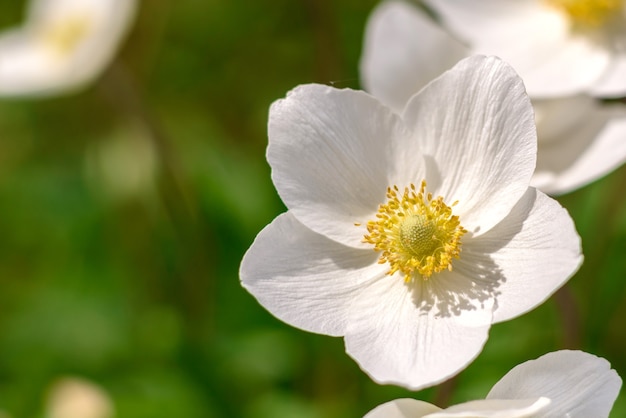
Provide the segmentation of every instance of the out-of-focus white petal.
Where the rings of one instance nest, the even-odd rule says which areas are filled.
[[[466,279],[453,272],[445,271],[427,281],[419,281],[407,284],[399,274],[364,283],[351,307],[351,316],[347,324],[345,339],[347,353],[354,358],[364,371],[377,382],[397,384],[416,390],[438,383],[455,374],[469,364],[480,352],[488,336],[492,315],[492,300],[487,298],[483,301],[465,296],[471,283]]]
[[[534,418],[538,412],[546,408],[550,404],[550,400],[544,397],[539,398],[498,400],[492,399],[472,401],[456,405],[441,411],[428,415],[424,418]]]
[[[548,407],[532,416],[538,418],[568,417],[573,418],[607,418],[621,386],[621,379],[606,360],[584,352],[564,350],[547,354],[535,360],[528,361],[517,366],[507,373],[492,389],[486,399],[517,399],[541,396],[549,398],[551,401]]]
[[[45,47],[30,40],[28,35],[22,30],[11,30],[0,34],[0,96],[10,96],[23,94],[27,95],[47,89],[49,85],[62,85],[67,81],[66,75],[65,62],[52,59]]]
[[[594,102],[584,109],[584,114],[569,106],[561,106],[564,111],[570,110],[570,118],[552,113],[550,119],[546,118],[545,124],[539,120],[538,129],[540,137],[536,172],[530,184],[550,194],[562,194],[583,186],[605,175],[626,162],[626,106],[620,104],[604,105]],[[549,121],[555,121],[548,126]]]
[[[626,51],[614,57],[611,65],[596,85],[591,90],[589,93],[597,97],[608,98],[614,98],[626,96]],[[622,40],[622,52],[626,48],[626,40]]]
[[[136,6],[136,0],[36,0],[30,3],[26,21],[23,26],[0,34],[0,96],[26,96],[49,95],[77,89],[92,81],[99,75],[113,58],[134,17]]]
[[[530,23],[537,17],[542,8],[537,0],[422,0],[439,15],[447,26],[462,39],[466,40],[472,44],[480,44],[484,42],[492,42],[493,34],[510,32],[532,34],[527,31],[533,27],[534,23]],[[523,42],[524,38],[518,41]]]
[[[421,418],[430,413],[440,411],[441,409],[429,403],[409,398],[402,398],[385,403],[380,405],[365,415],[364,418]]]
[[[467,275],[479,268],[501,278],[493,290],[496,300],[494,315],[494,322],[499,322],[516,317],[539,305],[558,289],[578,268],[582,262],[580,239],[569,214],[555,201],[541,192],[531,188],[513,209],[509,215],[487,233],[467,241],[462,251],[461,259],[455,264],[455,268]],[[495,283],[495,279],[485,283]]]
[[[611,55],[609,51],[599,46],[594,40],[581,37],[567,37],[559,38],[560,33],[556,33],[551,39],[546,36],[538,37],[532,45],[528,45],[528,49],[518,48],[511,48],[509,53],[501,51],[501,47],[493,47],[488,46],[481,48],[482,52],[489,51],[500,56],[515,68],[523,79],[529,95],[534,98],[547,98],[575,94],[591,90],[607,70],[611,61]],[[545,32],[553,34],[556,24],[547,23]]]
[[[589,114],[593,112],[599,108],[598,102],[591,96],[583,94],[580,95],[568,96],[563,98],[542,100],[536,99],[532,101],[536,120],[539,145],[561,140],[566,136],[570,134],[573,126],[584,123]]]
[[[469,53],[465,47],[437,25],[417,7],[400,0],[386,0],[375,8],[371,14],[366,27],[363,51],[360,62],[360,73],[365,89],[398,112],[402,110],[410,97],[433,79],[451,67]]]
[[[291,213],[287,212],[277,217],[274,221],[261,231],[244,257],[240,269],[240,276],[243,286],[256,297],[260,304],[281,320],[304,330],[335,336],[339,336],[345,334],[348,318],[348,308],[356,296],[363,282],[377,276],[383,275],[382,267],[375,263],[378,255],[370,250],[360,250],[344,246],[314,232],[299,223]]]
[[[448,204],[458,200],[455,210],[465,228],[475,234],[484,233],[506,216],[526,190],[535,167],[536,151],[536,130],[532,108],[521,80],[509,65],[494,57],[474,56],[461,61],[452,69],[428,85],[408,103],[403,116],[408,126],[413,129],[413,136],[422,146],[422,152],[430,163],[426,181],[434,196],[442,195]]]
[[[574,94],[591,90],[609,69],[612,62],[612,52],[605,34],[600,32],[577,36],[568,17],[542,0],[427,0],[426,2],[440,15],[448,28],[470,44],[474,53],[497,55],[512,65],[524,80],[528,92],[531,97],[546,98]]]
[[[423,170],[418,144],[407,142],[408,135],[399,116],[366,93],[350,90],[340,90],[320,85],[305,85],[292,90],[285,99],[277,100],[270,109],[268,159],[272,169],[272,178],[279,194],[288,208],[301,222],[314,231],[349,246],[364,248],[370,246],[362,242],[364,229],[353,226],[358,222],[364,223],[373,218],[379,204],[384,203],[386,190],[392,183],[399,166],[396,155],[401,152],[410,152],[413,156],[411,170]]]

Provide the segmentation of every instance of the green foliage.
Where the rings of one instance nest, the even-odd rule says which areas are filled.
[[[284,209],[273,188],[264,155],[268,106],[296,85],[311,82],[333,83],[339,87],[358,87],[357,65],[364,23],[375,0],[281,0],[266,2],[199,0],[144,0],[139,19],[117,62],[93,87],[69,96],[49,99],[0,101],[0,379],[0,408],[15,417],[43,417],[47,390],[61,376],[81,376],[98,383],[111,395],[120,418],[294,417],[309,418],[358,417],[382,402],[404,396],[455,403],[484,396],[492,385],[514,365],[561,348],[579,348],[608,358],[621,376],[626,376],[626,335],[622,320],[626,315],[626,199],[622,189],[626,175],[624,168],[585,188],[560,199],[574,217],[583,240],[586,262],[564,291],[520,319],[494,326],[483,354],[450,385],[414,393],[396,387],[375,385],[343,351],[341,339],[308,334],[285,325],[268,314],[238,283],[239,261],[258,231]],[[0,17],[3,28],[18,23],[23,2],[12,2]],[[626,416],[626,399],[622,394],[612,416]]]

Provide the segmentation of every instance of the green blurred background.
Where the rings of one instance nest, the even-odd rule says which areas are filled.
[[[298,84],[317,82],[358,89],[358,63],[365,21],[375,0],[274,0],[270,1],[218,0],[145,0],[132,32],[118,59],[96,84],[76,94],[41,100],[0,100],[0,408],[15,418],[45,417],[45,400],[51,384],[61,376],[82,376],[102,386],[111,395],[120,418],[299,417],[360,417],[378,404],[399,397],[413,397],[446,405],[485,396],[491,386],[514,365],[561,348],[579,348],[607,358],[622,377],[626,377],[626,226],[625,167],[587,187],[559,199],[573,216],[583,240],[586,263],[566,288],[536,310],[520,318],[493,327],[489,341],[479,358],[451,382],[416,394],[397,387],[375,385],[344,353],[342,339],[314,335],[292,328],[271,317],[239,284],[238,267],[242,256],[258,231],[284,209],[272,185],[265,158],[267,113],[270,103]],[[25,1],[2,2],[0,29],[20,23]],[[626,395],[620,395],[611,417],[626,417]]]

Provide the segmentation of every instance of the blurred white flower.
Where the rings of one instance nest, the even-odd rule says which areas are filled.
[[[626,161],[626,106],[620,104],[604,105],[588,95],[578,95],[557,99],[536,99],[532,101],[535,108],[538,133],[538,143],[537,170],[530,184],[547,193],[558,194],[568,192],[591,182],[614,170]],[[360,66],[361,79],[365,89],[398,112],[402,111],[409,97],[470,52],[415,6],[399,0],[388,0],[376,7],[368,20]]]
[[[602,104],[588,95],[579,95],[560,99],[540,100],[533,100],[537,125],[538,143],[537,166],[531,184],[547,193],[554,194],[562,194],[579,188],[609,173],[626,162],[626,106],[619,104]]]
[[[134,17],[136,6],[136,0],[32,0],[29,4],[26,21],[22,26],[0,33],[0,96],[32,96],[51,95],[78,89],[91,82],[102,72],[113,58]]]
[[[465,367],[482,349],[492,323],[514,318],[543,302],[571,276],[581,263],[580,240],[566,211],[550,198],[528,185],[535,166],[536,138],[532,109],[520,78],[499,58],[474,57],[465,59],[410,99],[401,117],[364,92],[313,85],[300,86],[270,107],[268,157],[274,184],[288,210],[261,231],[243,259],[240,271],[242,283],[268,311],[287,323],[308,331],[344,337],[347,351],[374,380],[417,389],[438,383]]]
[[[535,360],[528,361],[517,366],[507,373],[492,389],[484,400],[473,401],[442,409],[428,403],[412,399],[399,399],[383,404],[366,414],[365,418],[459,418],[463,417],[488,418],[607,418],[621,388],[621,379],[606,360],[584,352],[563,350],[547,354]]]
[[[566,95],[584,93],[602,97],[619,97],[626,94],[626,2],[622,0],[423,0],[440,15],[445,25],[462,40],[469,44],[473,53],[497,55],[512,65],[524,80],[529,94],[534,98],[548,98]]]
[[[112,418],[114,415],[114,410],[112,402],[107,393],[99,386],[94,383],[82,378],[74,377],[65,377],[55,382],[49,392],[47,400],[46,418]]]

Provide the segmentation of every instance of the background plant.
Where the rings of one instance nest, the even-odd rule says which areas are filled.
[[[258,231],[284,209],[274,190],[264,157],[268,105],[299,83],[316,82],[358,88],[358,63],[365,20],[376,2],[372,0],[181,1],[144,0],[134,29],[117,61],[95,85],[79,94],[51,99],[0,101],[0,353],[0,407],[15,417],[42,417],[44,397],[52,381],[63,375],[81,375],[101,384],[112,396],[119,417],[357,417],[388,400],[407,396],[443,405],[484,397],[494,382],[515,365],[560,348],[578,348],[606,358],[621,376],[626,376],[626,335],[622,320],[626,315],[626,196],[624,167],[595,183],[558,199],[571,212],[581,236],[586,261],[564,290],[537,309],[513,321],[494,326],[484,352],[454,381],[416,394],[397,387],[376,385],[344,354],[342,340],[304,333],[275,320],[238,284],[239,261]],[[24,1],[3,4],[0,28],[20,23]],[[617,399],[612,416],[626,416],[626,395]]]

